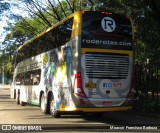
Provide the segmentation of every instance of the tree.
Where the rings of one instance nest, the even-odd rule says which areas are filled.
[[[0,15],[2,15],[4,11],[6,11],[10,9],[10,3],[2,1],[0,1]]]
[[[139,63],[145,63],[147,58],[153,61],[160,59],[159,53],[160,49],[159,43],[160,37],[158,29],[160,29],[160,19],[159,15],[160,11],[160,2],[157,0],[137,0],[133,1],[123,0],[106,0],[108,1],[100,0],[61,0],[63,1],[57,0],[43,0],[23,0],[25,6],[23,6],[24,10],[29,14],[29,18],[25,18],[21,16],[17,16],[17,23],[14,25],[10,25],[9,28],[12,31],[6,37],[3,43],[7,51],[13,53],[13,50],[34,36],[63,19],[67,16],[76,11],[81,10],[91,10],[108,11],[112,11],[121,14],[125,14],[132,17],[135,26],[135,30],[136,40],[135,38],[136,62]]]

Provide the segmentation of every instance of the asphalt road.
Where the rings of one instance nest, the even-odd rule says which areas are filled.
[[[52,132],[50,131],[59,132],[88,132],[86,133],[95,132],[102,132],[127,131],[131,132],[131,131],[135,132],[139,131],[143,132],[148,131],[152,131],[156,132],[160,131],[159,129],[155,129],[160,127],[160,118],[158,117],[153,117],[136,114],[134,114],[126,112],[112,112],[106,113],[103,117],[90,115],[85,117],[81,115],[64,115],[63,114],[61,118],[53,118],[49,115],[46,115],[42,114],[40,108],[36,106],[26,105],[28,106],[23,106],[17,105],[14,99],[10,99],[10,90],[8,89],[0,89],[0,131],[10,128],[14,131],[25,130],[37,130],[38,132],[42,131],[47,132],[47,131]]]

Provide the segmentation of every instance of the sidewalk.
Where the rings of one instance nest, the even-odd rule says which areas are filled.
[[[0,89],[10,89],[10,85],[0,84]]]

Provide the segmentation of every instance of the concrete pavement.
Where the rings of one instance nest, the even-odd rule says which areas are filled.
[[[0,89],[10,89],[10,85],[2,84],[0,84]]]

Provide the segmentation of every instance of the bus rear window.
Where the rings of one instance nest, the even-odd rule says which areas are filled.
[[[115,14],[102,12],[95,12],[89,13],[91,12],[85,12],[82,16],[82,35],[85,36],[89,37],[98,36],[117,36],[121,37],[132,38],[132,29],[130,21],[131,20],[127,17]]]

